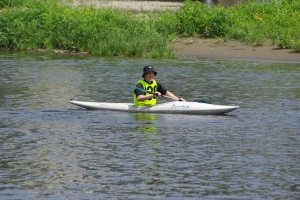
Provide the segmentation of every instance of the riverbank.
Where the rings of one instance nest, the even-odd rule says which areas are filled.
[[[187,38],[180,38],[175,41],[172,46],[173,50],[175,51],[179,58],[182,57],[212,58],[229,59],[238,59],[261,60],[271,61],[288,62],[293,62],[300,63],[300,53],[296,52],[291,49],[281,49],[277,48],[271,44],[262,46],[253,46],[249,45],[236,41],[223,41],[219,39],[206,39],[195,37],[191,37]],[[84,52],[78,53],[59,50],[54,50],[53,53],[66,54],[75,54],[88,55],[88,52]],[[39,50],[33,50],[36,52],[48,52],[44,48]],[[33,51],[28,49],[27,51]]]
[[[300,63],[300,53],[295,52],[291,49],[280,49],[273,45],[269,44],[262,46],[253,46],[249,45],[236,41],[226,41],[218,39],[207,39],[192,37],[194,38],[180,38],[173,44],[173,48],[177,53],[179,57],[194,57],[213,58],[236,59],[266,60],[271,61],[295,62]]]
[[[146,2],[100,1],[87,0],[81,5],[79,0],[66,0],[67,5],[61,2],[53,3],[41,1],[23,0],[26,5],[26,10],[21,4],[14,7],[5,6],[0,9],[0,24],[6,24],[0,30],[0,48],[13,50],[42,51],[58,53],[64,53],[89,54],[102,57],[130,57],[161,58],[170,59],[182,56],[254,59],[288,61],[299,62],[300,43],[299,16],[297,9],[300,5],[296,2],[288,3],[284,1],[279,5],[273,0],[268,4],[263,4],[252,2],[244,6],[240,5],[227,8],[219,6],[208,7],[210,6],[197,2],[174,3],[158,2]],[[183,38],[198,35],[207,38],[222,38],[217,39]],[[111,7],[117,9],[105,9]]]
[[[260,46],[254,46],[246,44],[241,42],[235,41],[226,41],[218,39],[205,39],[195,37],[191,38],[178,38],[172,46],[174,50],[175,50],[179,57],[198,57],[215,58],[238,59],[244,59],[267,60],[277,61],[300,62],[300,53],[292,49],[286,49],[278,48],[278,45],[273,45],[265,43]],[[145,11],[163,10],[170,9],[175,10],[179,9],[182,4],[181,2],[171,2],[149,1],[95,1],[91,0],[87,1],[77,0],[73,0],[73,6],[80,6],[84,5],[88,6],[92,6],[96,8],[106,8],[110,7],[123,10],[127,10],[140,12]],[[261,20],[262,18],[258,19]]]

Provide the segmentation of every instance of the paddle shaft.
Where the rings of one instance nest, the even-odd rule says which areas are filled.
[[[132,89],[141,91],[146,93],[153,94],[157,94],[154,92],[150,92],[141,88],[133,86],[127,86],[130,87]],[[161,96],[167,98],[177,101],[182,101],[177,98],[170,97],[165,95],[163,95]]]
[[[151,94],[155,94],[156,93],[150,92],[148,91],[138,87],[134,86],[127,86],[130,88],[135,90],[135,89],[143,92]],[[201,99],[198,99],[196,102],[202,103],[211,104],[211,103]],[[164,97],[169,98],[176,101],[181,101],[181,100],[171,97],[165,95],[161,95]]]

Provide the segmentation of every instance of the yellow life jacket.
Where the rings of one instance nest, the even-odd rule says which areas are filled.
[[[135,92],[133,92],[134,104],[136,106],[152,106],[156,105],[156,97],[154,97],[150,99],[143,101],[138,101],[136,96]],[[143,89],[148,91],[151,92],[156,92],[157,90],[157,84],[155,80],[152,81],[152,83],[147,83],[147,82],[143,80],[139,80],[136,84],[141,83],[143,85]],[[143,94],[146,95],[150,95],[149,93]]]

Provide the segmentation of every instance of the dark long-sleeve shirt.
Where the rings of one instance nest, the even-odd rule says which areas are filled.
[[[168,92],[167,91],[160,83],[156,82],[157,84],[157,91],[161,93],[163,95],[164,95]],[[144,95],[144,93],[142,91],[136,90],[135,91],[137,97],[140,95]],[[144,89],[142,83],[139,83],[135,86],[143,89]]]

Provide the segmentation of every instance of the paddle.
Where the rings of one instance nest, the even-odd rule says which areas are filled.
[[[141,88],[133,86],[127,86],[132,89],[141,91],[147,93],[152,94],[156,94],[154,92],[150,92]],[[179,99],[171,97],[164,95],[161,96],[164,97],[177,101],[181,101]]]
[[[155,93],[151,92],[150,92],[141,88],[134,86],[127,86],[130,88],[135,90],[135,89],[146,93],[153,94]],[[195,101],[201,103],[211,104],[211,103],[201,99]],[[174,100],[176,101],[180,100],[178,99],[167,96],[163,95],[163,97],[169,98]]]

